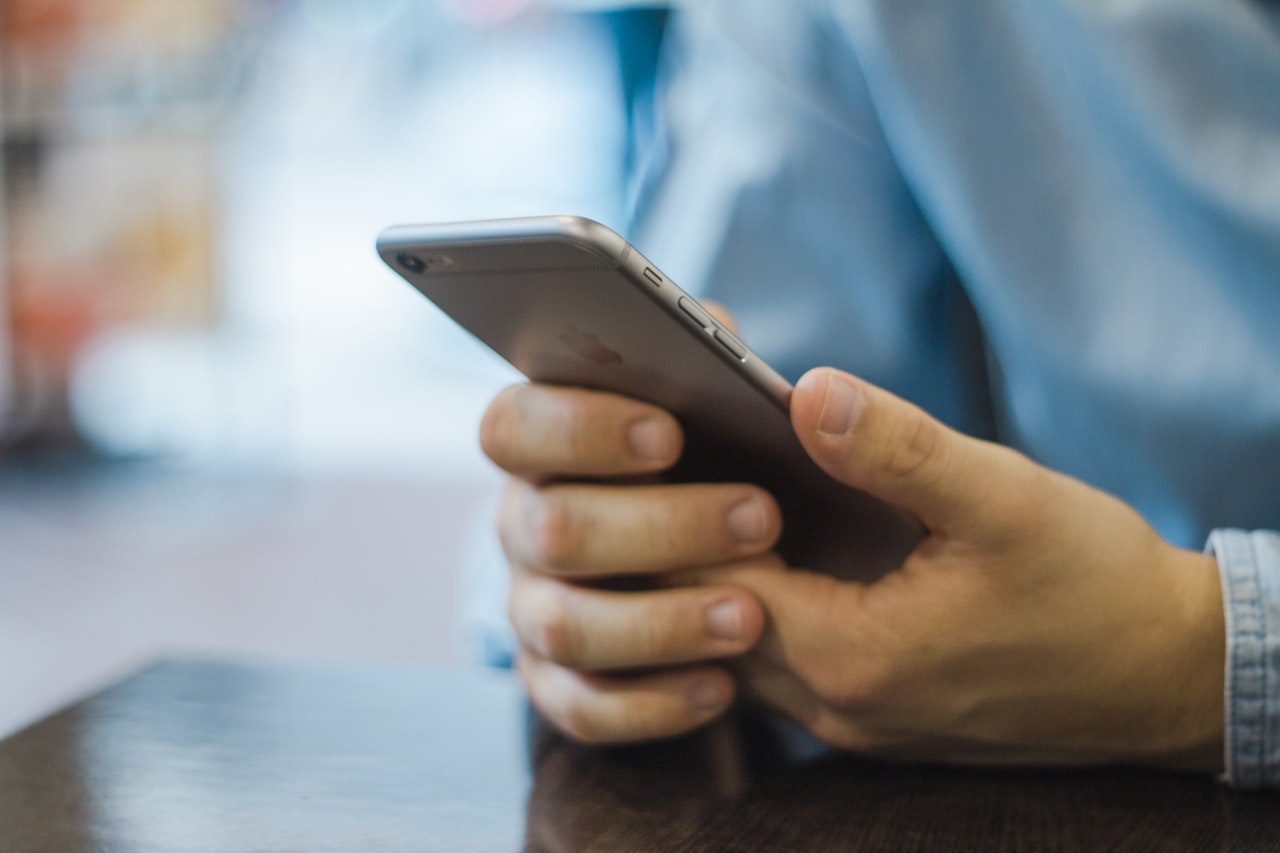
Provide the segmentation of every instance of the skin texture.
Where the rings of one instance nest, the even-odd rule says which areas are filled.
[[[498,528],[513,571],[509,613],[522,647],[517,667],[534,704],[569,736],[597,744],[680,734],[721,715],[738,696],[774,709],[834,746],[889,757],[983,764],[1075,764],[1123,761],[1208,770],[1222,769],[1224,626],[1219,576],[1213,558],[1170,546],[1127,504],[1010,450],[954,432],[915,407],[853,376],[825,368],[810,372],[797,385],[791,403],[792,424],[807,451],[830,475],[916,513],[930,532],[900,569],[871,584],[846,582],[785,565],[771,551],[783,523],[771,496],[748,484],[663,485],[654,477],[678,458],[683,440],[675,418],[649,405],[605,393],[531,385],[512,387],[495,399],[481,424],[482,445],[492,460],[511,474]]]

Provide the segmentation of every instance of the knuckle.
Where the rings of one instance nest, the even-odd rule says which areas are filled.
[[[582,643],[581,633],[573,614],[573,610],[561,596],[552,594],[538,595],[533,607],[530,643],[546,658],[561,665],[571,666],[577,663],[581,655]]]
[[[603,414],[600,397],[574,393],[558,395],[555,399],[554,412],[550,413],[543,432],[547,443],[546,451],[564,466],[575,471],[594,471],[602,467],[609,467],[609,453],[604,447],[607,443],[607,426],[609,420]]]
[[[495,521],[495,525],[499,540],[509,561],[515,562],[515,556],[521,552],[519,545],[521,540],[520,509],[523,499],[520,486],[513,480],[508,482],[504,490]]]
[[[827,703],[848,713],[865,714],[877,712],[885,706],[889,692],[889,680],[884,669],[867,663],[851,669],[847,664],[841,666],[838,660],[828,660],[813,670],[806,679],[814,693]]]
[[[572,503],[568,496],[557,490],[543,490],[532,498],[534,505],[530,514],[530,536],[534,552],[540,564],[551,571],[570,570],[577,564],[583,544],[580,526],[576,520]]]
[[[559,716],[560,725],[565,734],[578,742],[589,745],[598,745],[606,743],[609,739],[599,721],[598,715],[594,713],[587,702],[576,699],[567,702],[563,707]]]
[[[857,641],[833,642],[816,647],[799,668],[797,673],[813,693],[827,705],[854,714],[873,712],[885,706],[896,670],[893,661],[901,658],[895,637],[883,632],[863,634]],[[837,625],[844,621],[848,612],[866,611],[867,605],[861,593],[834,582],[828,582],[827,592],[816,616],[818,625]],[[850,596],[854,596],[856,604],[850,605]]]
[[[557,677],[555,664],[537,660],[522,653],[517,659],[517,673],[524,686],[531,703],[558,729],[570,738],[588,744],[602,742],[602,736],[590,707],[592,700],[590,692],[582,692],[564,681],[564,677]]]
[[[597,435],[601,428],[599,414],[582,399],[575,398],[565,401],[561,434],[565,447],[572,458],[582,459],[596,454]]]
[[[685,553],[689,548],[688,538],[681,526],[683,519],[679,513],[680,506],[668,500],[660,504],[656,503],[650,506],[637,507],[640,511],[633,514],[633,522],[636,526],[636,541],[641,545],[649,559],[664,562],[672,561]]]
[[[941,467],[945,461],[945,443],[942,425],[921,411],[913,410],[900,427],[883,439],[889,445],[882,457],[884,472],[895,479],[912,479],[932,469]]]
[[[665,629],[665,624],[655,615],[651,618],[643,618],[637,621],[635,627],[634,646],[640,659],[646,661],[661,661],[667,657],[669,631]]]

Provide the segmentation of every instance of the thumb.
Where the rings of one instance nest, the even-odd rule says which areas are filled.
[[[984,488],[998,459],[990,458],[993,446],[952,430],[917,407],[869,383],[835,369],[819,368],[806,373],[796,385],[791,398],[791,419],[798,437],[809,455],[832,477],[917,515],[930,530],[944,529],[967,517],[982,505]]]

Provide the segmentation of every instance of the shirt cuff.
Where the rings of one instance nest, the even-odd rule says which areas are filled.
[[[1226,782],[1238,788],[1280,787],[1280,534],[1268,531],[1223,530],[1213,531],[1206,550],[1216,557],[1221,573],[1227,634],[1224,752]]]

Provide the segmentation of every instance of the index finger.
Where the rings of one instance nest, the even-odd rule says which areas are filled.
[[[531,480],[578,476],[603,477],[648,474],[663,471],[675,463],[683,448],[683,433],[674,416],[655,406],[609,392],[536,384],[509,386],[494,399],[483,417],[480,430],[482,449],[495,464],[514,475]]]

